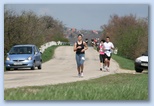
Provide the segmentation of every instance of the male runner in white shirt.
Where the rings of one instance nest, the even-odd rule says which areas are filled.
[[[106,42],[104,42],[105,54],[105,68],[108,72],[109,71],[110,61],[112,53],[112,49],[114,49],[114,46],[112,42],[110,42],[110,38],[108,37],[106,37]]]

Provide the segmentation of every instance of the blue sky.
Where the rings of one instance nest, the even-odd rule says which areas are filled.
[[[150,5],[144,4],[5,4],[5,7],[13,10],[17,13],[22,13],[20,12],[24,10],[27,11],[32,11],[36,13],[38,15],[49,15],[63,22],[63,24],[67,26],[68,27],[80,29],[81,29],[100,30],[100,26],[107,24],[110,18],[110,16],[116,14],[120,16],[129,15],[131,14],[136,15],[137,18],[143,18],[148,17],[148,6]]]

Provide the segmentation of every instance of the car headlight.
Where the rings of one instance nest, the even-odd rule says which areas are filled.
[[[32,60],[32,59],[31,55],[29,58],[28,56],[28,60]]]
[[[10,61],[10,58],[8,57],[5,59],[8,61]]]
[[[136,59],[135,62],[140,63],[141,63],[141,60],[140,59]]]

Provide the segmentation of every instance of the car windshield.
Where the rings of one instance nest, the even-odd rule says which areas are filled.
[[[14,47],[10,50],[9,54],[32,54],[32,47],[21,46],[19,47]]]

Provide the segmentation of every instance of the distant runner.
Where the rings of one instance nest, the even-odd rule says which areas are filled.
[[[105,68],[104,59],[105,61],[105,56],[104,49],[105,51],[104,44],[105,40],[101,40],[99,46],[98,44],[98,49],[100,62],[100,71],[102,71],[102,67],[104,69]]]
[[[76,53],[76,60],[77,64],[78,76],[81,77],[79,76],[83,77],[84,62],[85,60],[85,50],[89,49],[88,48],[87,44],[82,40],[82,34],[79,34],[78,37],[78,41],[75,42],[74,46],[74,50]]]
[[[85,41],[88,46],[88,38],[86,38]]]
[[[106,42],[104,43],[105,53],[105,68],[108,72],[109,71],[110,61],[112,54],[112,50],[110,49],[114,49],[114,46],[112,42],[110,42],[110,38],[108,37],[106,37]]]

